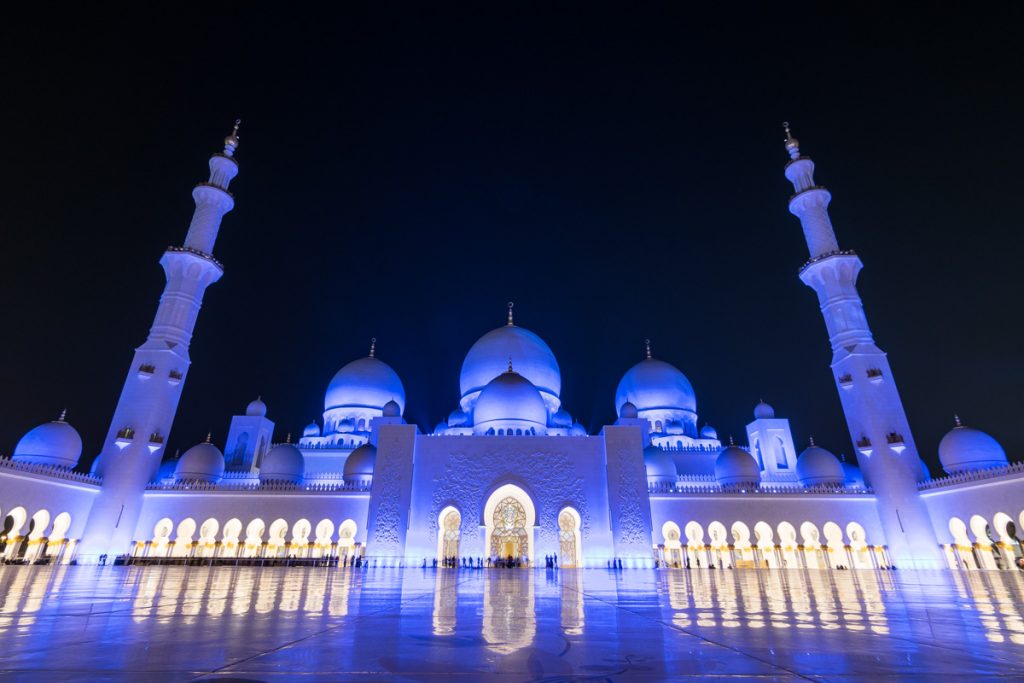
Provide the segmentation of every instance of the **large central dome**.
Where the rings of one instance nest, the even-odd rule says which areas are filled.
[[[528,380],[540,391],[549,407],[553,406],[552,413],[558,409],[561,382],[559,366],[552,351],[544,341],[533,332],[510,323],[485,334],[471,347],[463,363],[460,376],[460,387],[462,395],[462,408],[468,412],[480,392],[495,378],[505,373],[511,359],[517,373]]]
[[[404,410],[405,400],[405,392],[401,380],[391,367],[377,358],[371,356],[358,359],[349,363],[340,369],[331,380],[325,395],[325,410],[347,407],[381,410],[386,403],[393,400]]]

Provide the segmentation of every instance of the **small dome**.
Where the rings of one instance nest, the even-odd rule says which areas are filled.
[[[731,445],[720,452],[715,462],[714,471],[718,483],[724,486],[757,485],[760,481],[760,471],[756,460],[746,451],[736,446]]]
[[[652,358],[646,358],[632,367],[624,374],[617,387],[615,398],[616,411],[621,417],[624,404],[628,402],[634,405],[639,416],[652,420],[652,429],[662,420],[674,419],[683,421],[686,433],[691,436],[696,436],[696,400],[693,388],[686,376],[671,364]]]
[[[625,419],[636,419],[638,416],[638,411],[636,405],[629,401],[627,401],[621,405],[619,409],[619,417]]]
[[[390,366],[373,356],[368,356],[351,362],[340,369],[331,380],[325,396],[325,412],[337,408],[352,407],[362,409],[367,408],[381,410],[388,401],[395,400],[404,411],[405,392],[400,378]]]
[[[801,484],[806,487],[821,485],[840,485],[844,483],[846,478],[842,465],[836,456],[826,449],[812,444],[798,456],[796,467],[797,476]]]
[[[755,419],[774,419],[775,415],[774,408],[769,404],[761,400],[755,407],[753,412]]]
[[[475,430],[482,433],[492,427],[496,429],[518,426],[515,424],[509,425],[505,423],[521,423],[522,427],[543,430],[547,424],[547,411],[545,403],[536,387],[526,378],[514,371],[508,370],[492,380],[487,385],[480,394],[473,412]]]
[[[588,432],[586,428],[579,422],[575,422],[572,426],[571,431],[572,436],[588,436]]]
[[[222,478],[225,468],[225,462],[222,452],[214,445],[208,441],[196,445],[186,451],[178,460],[174,472],[174,478],[178,481],[194,481],[215,483]]]
[[[71,425],[64,421],[63,414],[60,419],[39,425],[28,432],[21,438],[15,447],[12,459],[18,462],[73,468],[77,465],[82,451],[82,442],[78,433]]]
[[[383,417],[401,417],[401,408],[397,402],[393,400],[389,400],[382,408],[382,413]]]
[[[865,482],[861,470],[856,464],[848,462],[844,460],[841,464],[844,474],[844,483],[847,488],[856,489],[862,489],[866,488]]]
[[[938,447],[940,462],[948,475],[966,471],[1002,467],[1008,464],[1007,457],[1003,448],[993,437],[983,431],[962,425],[957,421],[957,426],[943,437]]]
[[[561,379],[559,366],[551,349],[537,334],[511,323],[486,333],[471,347],[463,362],[460,375],[460,387],[463,399],[475,392],[480,392],[493,380],[504,373],[510,358],[515,362],[516,371],[533,384],[536,390],[550,396],[555,406],[561,389]],[[461,406],[469,409],[465,400]]]
[[[922,458],[918,457],[918,462],[919,466],[917,482],[921,482],[927,481],[932,478],[930,471],[926,463]]]
[[[249,403],[246,409],[246,415],[248,416],[265,417],[267,410],[266,404],[259,397],[257,399]]]
[[[707,423],[700,431],[700,437],[704,439],[718,439],[717,430]]]
[[[177,464],[177,460],[173,459],[169,459],[162,461],[153,480],[155,482],[161,482],[169,479],[173,480],[175,477],[175,473]]]
[[[564,408],[560,409],[552,416],[551,421],[552,426],[560,428],[571,428],[573,421],[571,416]]]
[[[467,426],[469,423],[469,416],[463,411],[457,408],[448,415],[447,426],[452,427],[456,427]]]
[[[316,422],[312,422],[304,428],[303,433],[303,437],[317,437],[321,435],[319,426]]]
[[[364,480],[373,476],[377,451],[375,447],[370,444],[364,444],[351,452],[345,462],[343,473],[346,482],[357,480]]]
[[[649,483],[662,484],[675,483],[677,476],[675,464],[672,454],[656,446],[652,445],[644,449],[643,455]]]
[[[300,450],[292,443],[276,444],[264,457],[260,466],[259,477],[261,482],[280,481],[295,483],[300,483],[304,475],[304,457]]]

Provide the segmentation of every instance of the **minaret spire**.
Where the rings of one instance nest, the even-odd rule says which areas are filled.
[[[190,365],[189,347],[206,288],[223,275],[223,267],[211,254],[224,215],[234,207],[234,199],[227,187],[240,169],[234,156],[239,144],[238,120],[224,142],[223,151],[213,154],[209,161],[210,177],[192,190],[195,208],[183,246],[170,246],[159,261],[166,275],[166,284],[146,341],[136,350],[96,466],[96,472],[103,480],[102,490],[95,502],[85,528],[79,554],[87,562],[104,553],[119,554],[128,551],[142,507],[142,496],[146,485],[157,472],[166,438],[170,433]],[[127,426],[135,436],[126,440],[117,434]]]
[[[513,312],[514,302],[510,300],[507,305],[508,308],[507,323],[508,326],[514,326]]]
[[[785,175],[794,186],[795,194],[790,198],[789,210],[800,219],[810,254],[811,260],[840,251],[828,213],[828,207],[831,200],[831,194],[824,186],[816,185],[813,177],[815,166],[810,157],[801,155],[798,140],[792,136],[788,121],[783,124],[786,134],[785,148],[791,159],[785,170]]]
[[[875,490],[878,514],[895,565],[928,568],[942,566],[938,544],[928,511],[918,493],[917,484],[920,460],[886,354],[875,344],[856,285],[863,263],[854,252],[839,249],[828,211],[831,194],[813,181],[813,161],[800,153],[799,142],[792,135],[788,124],[784,124],[786,135],[785,147],[790,158],[784,173],[797,191],[789,200],[789,210],[800,219],[811,258],[800,271],[800,279],[817,293],[833,353],[831,366],[851,438],[857,451],[866,482]]]

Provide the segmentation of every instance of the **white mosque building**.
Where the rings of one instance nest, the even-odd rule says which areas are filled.
[[[160,260],[168,279],[147,339],[136,350],[103,446],[89,474],[77,469],[83,442],[64,416],[30,429],[0,465],[0,555],[5,561],[91,563],[104,559],[135,562],[272,563],[277,559],[414,567],[446,558],[485,563],[511,558],[525,567],[556,558],[560,567],[748,567],[783,569],[946,567],[962,570],[1011,570],[1022,553],[1024,518],[1024,464],[1011,464],[996,439],[958,421],[938,447],[945,476],[933,479],[919,456],[885,353],[875,344],[856,287],[861,258],[839,247],[828,214],[829,192],[813,180],[814,165],[786,128],[787,176],[796,189],[788,204],[801,223],[811,255],[799,277],[817,293],[833,353],[832,369],[858,462],[844,461],[813,443],[799,452],[787,421],[764,402],[754,407],[744,444],[724,443],[698,413],[696,393],[683,372],[650,351],[623,374],[614,398],[618,419],[592,435],[561,404],[562,378],[556,356],[540,336],[516,324],[510,303],[507,320],[470,345],[460,372],[461,399],[446,419],[427,435],[403,420],[405,390],[401,379],[370,345],[369,354],[342,367],[327,385],[322,422],[308,425],[296,443],[277,442],[267,405],[258,398],[232,419],[226,444],[199,443],[175,460],[167,458],[165,446],[190,367],[189,345],[205,289],[224,274],[212,251],[224,215],[234,207],[229,185],[237,172],[238,126],[210,160],[210,179],[193,190],[196,209],[183,246],[168,248]]]

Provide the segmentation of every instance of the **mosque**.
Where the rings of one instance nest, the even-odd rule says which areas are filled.
[[[617,420],[592,435],[561,403],[562,378],[555,354],[539,335],[516,324],[511,303],[505,319],[469,346],[460,373],[461,399],[430,434],[403,420],[406,394],[402,381],[371,344],[367,355],[343,366],[327,384],[322,421],[306,426],[297,442],[285,441],[260,398],[231,420],[226,443],[200,442],[173,460],[165,447],[190,368],[189,347],[204,293],[225,271],[212,252],[223,218],[235,205],[229,186],[238,171],[238,124],[209,162],[210,178],[193,189],[196,208],[183,245],[168,248],[159,260],[167,279],[148,338],[136,349],[102,448],[89,473],[78,468],[83,441],[64,415],[29,430],[0,464],[0,553],[5,561],[62,563],[129,562],[273,563],[276,559],[378,566],[420,566],[448,558],[492,564],[512,557],[520,567],[555,561],[562,567],[743,567],[774,569],[945,567],[958,570],[1015,570],[1024,526],[1024,463],[1012,464],[994,437],[957,421],[938,447],[945,476],[933,479],[917,450],[886,355],[874,342],[855,283],[863,264],[855,252],[839,247],[828,213],[831,193],[813,180],[814,167],[786,126],[787,176],[794,186],[788,209],[800,220],[810,254],[798,277],[817,294],[833,354],[831,367],[857,461],[843,461],[818,444],[797,450],[788,421],[763,402],[754,407],[744,443],[724,443],[698,412],[697,393],[682,371],[647,351],[622,377],[614,397]]]

